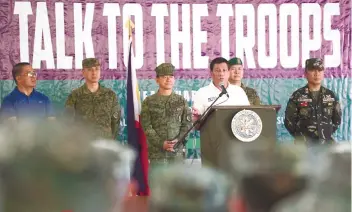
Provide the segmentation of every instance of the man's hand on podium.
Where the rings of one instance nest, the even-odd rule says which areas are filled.
[[[170,152],[174,152],[174,149],[173,148],[175,144],[176,144],[178,140],[176,139],[175,139],[171,141],[164,141],[163,148],[165,150]]]

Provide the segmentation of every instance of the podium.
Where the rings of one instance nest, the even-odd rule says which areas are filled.
[[[215,106],[205,115],[204,119],[200,125],[200,139],[201,157],[202,165],[206,165],[215,168],[221,167],[219,159],[221,155],[226,153],[228,147],[235,142],[264,142],[272,144],[276,144],[276,115],[281,106],[279,105],[263,105],[259,106]]]

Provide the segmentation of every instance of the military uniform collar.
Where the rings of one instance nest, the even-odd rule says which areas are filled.
[[[161,96],[165,96],[167,95],[163,95],[159,94],[159,89],[156,93],[156,95],[160,97]],[[174,96],[175,92],[173,90],[170,95],[167,96],[170,97]]]
[[[239,86],[243,89],[247,88],[246,87],[241,81],[241,86]]]
[[[84,85],[83,84],[82,89],[83,93],[87,94],[91,94],[92,93],[88,88],[85,82]],[[98,94],[99,94],[103,92],[104,91],[104,87],[99,83],[99,87],[97,91],[93,93]]]
[[[321,93],[325,93],[326,92],[326,88],[322,86],[321,85],[319,92]],[[306,84],[306,86],[304,88],[306,94],[309,94],[310,91],[309,90],[308,84]]]

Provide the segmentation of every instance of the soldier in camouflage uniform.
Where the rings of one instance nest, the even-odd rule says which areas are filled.
[[[333,92],[321,85],[324,75],[324,71],[323,60],[316,58],[313,58],[306,60],[305,69],[305,73],[308,83],[307,85],[295,91],[289,99],[285,113],[285,118],[284,125],[291,135],[295,137],[295,141],[304,141],[309,146],[313,144],[319,144],[334,143],[332,135],[338,128],[341,122],[341,112],[340,105],[337,98]]]
[[[160,168],[155,170],[155,178],[151,181],[151,186],[153,193],[150,200],[150,212],[180,212],[178,211],[187,212],[228,212],[232,189],[233,189],[226,176],[219,172],[212,169],[203,167],[196,170],[193,168],[180,165],[171,165],[173,166]]]
[[[147,137],[149,153],[149,159],[151,163],[165,162],[169,159],[174,159],[174,153],[167,153],[173,151],[173,147],[178,140],[184,135],[191,126],[191,112],[187,102],[184,97],[173,92],[174,78],[174,66],[169,63],[163,63],[156,68],[156,81],[159,86],[158,92],[146,98],[142,103],[141,118],[141,124]]]
[[[98,60],[94,58],[88,58],[82,61],[83,71],[83,75],[85,79],[85,84],[82,86],[72,91],[67,100],[65,105],[66,109],[66,115],[73,118],[76,122],[82,122],[90,125],[95,129],[97,137],[109,138],[116,139],[117,135],[118,135],[120,122],[121,110],[116,94],[110,88],[106,88],[99,84],[100,74],[100,64]]]
[[[245,92],[251,105],[260,105],[260,98],[257,93],[255,89],[245,86],[241,81],[243,77],[243,66],[242,62],[240,58],[235,57],[235,58],[230,59],[228,63],[229,64],[230,76],[229,81],[231,84],[240,86]]]
[[[96,140],[89,130],[77,124],[71,125],[59,122],[42,122],[34,125],[30,122],[20,123],[14,127],[10,125],[1,127],[0,136],[7,139],[0,141],[1,150],[0,161],[1,172],[0,185],[0,210],[4,212],[55,212],[70,211],[75,212],[120,211],[124,200],[128,195],[128,191],[130,171],[126,168],[134,163],[136,155],[132,149],[109,140]]]

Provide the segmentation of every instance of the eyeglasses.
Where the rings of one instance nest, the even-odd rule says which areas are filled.
[[[37,75],[38,74],[34,71],[30,71],[32,72],[29,72],[23,75],[27,75],[29,77],[36,77]]]

